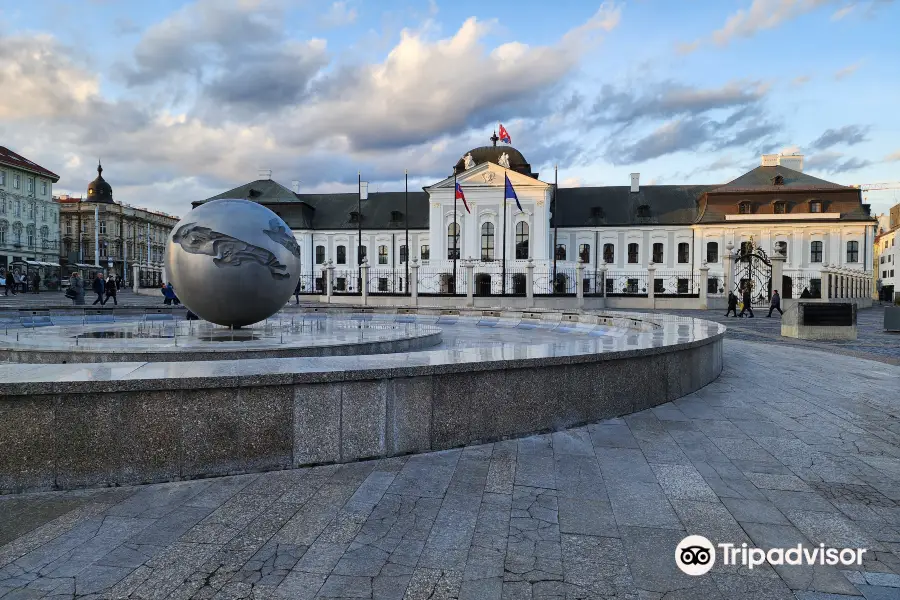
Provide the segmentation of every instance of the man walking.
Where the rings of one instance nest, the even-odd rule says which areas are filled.
[[[771,317],[773,310],[777,310],[783,317],[783,312],[780,306],[780,297],[778,291],[774,289],[772,296],[770,304],[770,308],[767,317]]]
[[[749,312],[749,318],[753,318],[754,316],[751,305],[751,292],[749,283],[744,286],[742,293],[742,298],[743,306],[741,311],[738,316],[743,317],[745,311]]]
[[[101,273],[97,271],[95,278],[93,282],[92,287],[93,292],[97,294],[97,299],[91,304],[94,305],[100,303],[101,307],[105,305],[104,295],[105,289],[105,283]]]
[[[727,302],[727,310],[725,316],[728,317],[730,313],[735,317],[737,317],[737,313],[736,309],[738,301],[737,297],[733,291],[729,291]]]

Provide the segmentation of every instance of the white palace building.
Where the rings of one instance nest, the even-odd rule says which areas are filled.
[[[766,304],[773,287],[785,297],[871,298],[871,250],[877,224],[858,190],[803,174],[802,156],[763,155],[761,165],[730,182],[710,185],[642,185],[636,172],[627,185],[554,189],[554,184],[541,179],[516,148],[495,144],[474,149],[459,159],[450,176],[418,191],[365,193],[303,194],[274,182],[268,172],[261,172],[262,178],[193,205],[221,198],[245,198],[267,206],[288,222],[302,250],[301,292],[333,298],[345,295],[385,296],[384,303],[397,296],[449,297],[437,304],[454,305],[453,296],[507,296],[509,301],[482,304],[522,305],[521,296],[538,307],[544,297],[577,296],[581,306],[635,307],[652,306],[686,307],[722,304],[726,292],[750,284],[756,304]],[[508,176],[522,209],[504,190]],[[453,193],[457,182],[469,208]]]

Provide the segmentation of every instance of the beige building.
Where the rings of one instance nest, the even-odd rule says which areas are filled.
[[[59,255],[59,208],[52,194],[52,185],[59,180],[59,175],[0,145],[0,268],[4,269],[13,264],[26,262],[56,263]]]
[[[102,166],[98,165],[98,177],[88,185],[87,195],[79,197],[64,195],[58,197],[61,247],[60,258],[64,276],[76,270],[86,272],[98,268],[124,278],[126,285],[132,286],[134,264],[139,266],[139,285],[146,287],[158,286],[162,281],[164,250],[168,235],[179,219],[167,214],[115,202],[110,184],[102,176]]]

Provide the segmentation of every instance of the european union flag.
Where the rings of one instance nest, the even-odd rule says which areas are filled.
[[[507,175],[505,175],[505,201],[511,198],[515,200],[517,206],[520,212],[524,212],[519,201],[516,193]]]

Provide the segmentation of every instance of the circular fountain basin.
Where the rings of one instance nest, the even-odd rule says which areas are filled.
[[[204,321],[184,321],[144,322],[140,320],[98,324],[45,327],[12,331],[0,336],[0,360],[15,363],[82,363],[234,360],[250,358],[324,357],[421,351],[441,343],[441,329],[433,325],[417,323],[374,323],[364,320],[295,317],[271,320],[254,326],[235,329],[218,326]]]

